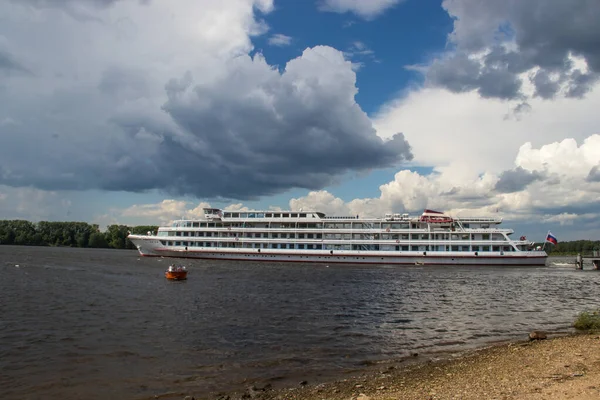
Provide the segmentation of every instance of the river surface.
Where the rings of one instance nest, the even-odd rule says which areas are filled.
[[[600,295],[600,271],[576,270],[564,260],[548,260],[548,267],[441,267],[353,266],[214,261],[188,261],[188,281],[169,282],[163,276],[170,259],[140,258],[135,251],[0,246],[0,399],[150,399],[160,396],[187,394],[208,397],[219,391],[239,390],[250,384],[296,385],[303,379],[312,383],[345,376],[378,363],[393,362],[418,353],[418,358],[442,352],[455,352],[508,340],[523,339],[534,329],[566,333],[579,312],[598,307]]]

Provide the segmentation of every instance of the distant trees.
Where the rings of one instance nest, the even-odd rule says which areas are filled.
[[[90,224],[83,222],[52,222],[44,221],[37,223],[21,220],[0,220],[0,244],[18,245],[55,246],[132,249],[136,248],[127,238],[128,232],[137,233],[157,232],[158,226],[142,226],[130,227],[123,225],[110,225],[105,232],[101,232],[97,224]]]
[[[589,254],[595,250],[600,251],[600,241],[582,240],[578,240],[576,241],[560,242],[556,245],[546,244],[545,249],[548,254],[558,255],[562,254],[567,255],[572,255],[580,253],[583,254]]]

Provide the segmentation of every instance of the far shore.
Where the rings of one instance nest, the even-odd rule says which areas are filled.
[[[297,386],[274,390],[269,387],[251,386],[243,393],[216,395],[218,399],[297,400],[386,400],[390,399],[409,400],[444,400],[448,399],[481,400],[493,399],[514,400],[556,400],[560,399],[595,400],[600,398],[600,337],[598,333],[587,333],[557,336],[544,340],[525,340],[468,351],[436,361],[426,360],[408,365],[388,366],[336,381],[314,385],[309,382],[299,382]],[[180,399],[205,398],[181,393],[175,397]]]

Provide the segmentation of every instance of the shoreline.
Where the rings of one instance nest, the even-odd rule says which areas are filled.
[[[401,365],[380,366],[346,378],[319,384],[300,382],[294,387],[272,389],[270,385],[248,387],[245,392],[222,393],[212,396],[221,400],[244,399],[271,400],[307,400],[340,399],[371,400],[404,399],[410,400],[481,399],[567,399],[590,400],[600,398],[600,337],[598,333],[572,333],[550,337],[544,340],[523,340],[488,346],[453,354],[437,359],[411,360],[405,365],[401,359],[396,363]],[[184,398],[191,399],[191,394]],[[196,396],[196,400],[203,398]]]

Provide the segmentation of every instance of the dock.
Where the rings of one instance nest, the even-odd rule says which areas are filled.
[[[591,261],[594,270],[600,270],[600,251],[596,250],[594,250],[590,256],[585,256],[585,257],[580,254],[577,255],[575,265],[576,265],[576,269],[583,269],[584,260],[587,261]]]

